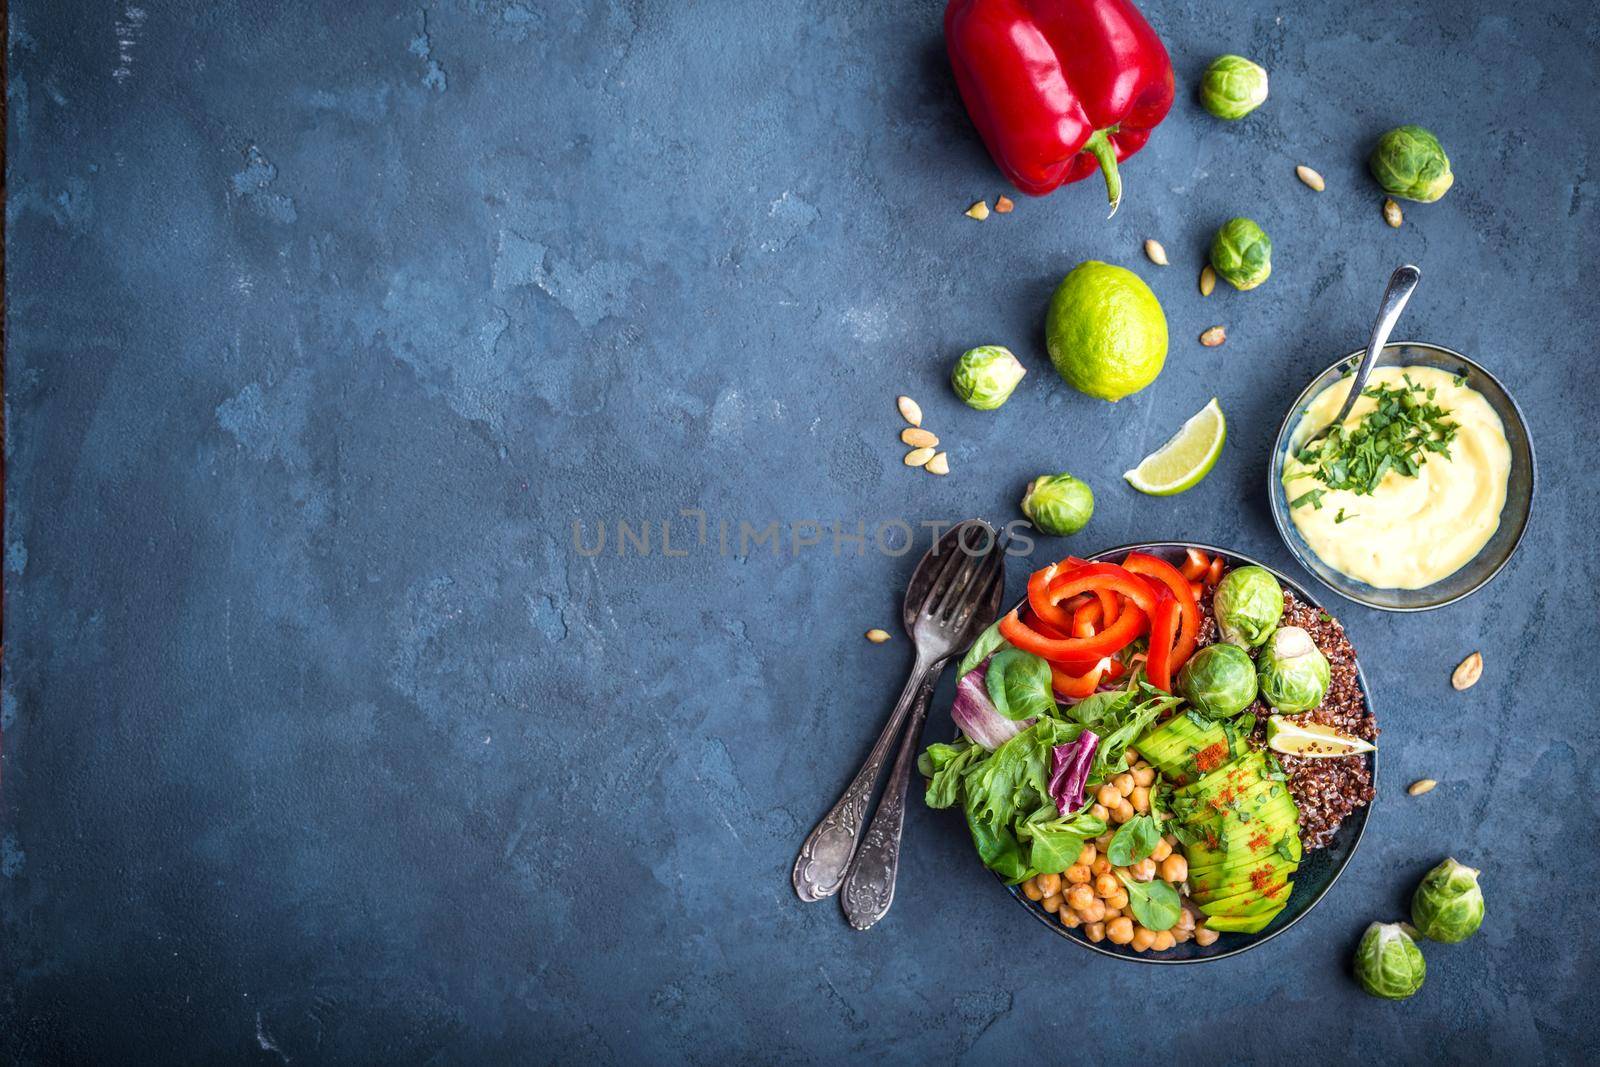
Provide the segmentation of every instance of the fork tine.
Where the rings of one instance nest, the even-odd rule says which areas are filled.
[[[965,596],[952,612],[951,621],[956,628],[964,628],[975,613],[989,601],[993,594],[996,584],[1003,581],[1003,553],[997,547],[985,556]]]
[[[964,555],[959,548],[948,553],[940,564],[940,568],[924,596],[917,612],[918,616],[930,616],[934,614],[934,606],[938,603],[949,580],[954,573]]]
[[[995,546],[995,533],[985,524],[972,523],[959,526],[956,538],[957,550],[963,559],[963,563],[945,590],[934,614],[947,620],[961,607],[975,583],[975,578],[987,563]],[[982,529],[988,536],[988,550],[981,555],[973,555],[968,547],[966,537],[968,531]]]

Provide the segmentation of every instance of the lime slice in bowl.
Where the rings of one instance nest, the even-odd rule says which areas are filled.
[[[1216,398],[1212,398],[1208,404],[1186,422],[1179,431],[1158,450],[1143,459],[1137,467],[1124,473],[1125,480],[1137,490],[1148,495],[1165,496],[1178,494],[1196,485],[1210,472],[1221,452],[1226,436],[1226,420]]]
[[[1268,746],[1276,752],[1300,757],[1329,758],[1375,751],[1375,746],[1366,741],[1320,724],[1294,721],[1277,715],[1269,716],[1266,736]]]

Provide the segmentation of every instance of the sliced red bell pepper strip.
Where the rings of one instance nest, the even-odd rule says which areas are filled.
[[[1002,636],[1019,648],[1066,667],[1088,660],[1089,664],[1077,669],[1084,670],[1095,660],[1118,651],[1144,632],[1148,624],[1148,617],[1135,606],[1126,606],[1114,624],[1089,638],[1057,638],[1048,636],[1023,624],[1014,610],[1000,620],[999,628]]]
[[[1103,657],[1083,675],[1072,675],[1052,664],[1052,687],[1058,696],[1076,699],[1082,699],[1092,694],[1115,662],[1108,657]]]
[[[1197,601],[1204,595],[1205,585],[1200,581],[1190,581],[1189,585],[1192,593]]]
[[[1181,615],[1181,623],[1172,658],[1171,667],[1174,672],[1188,659],[1196,647],[1201,618],[1199,605],[1187,579],[1175,567],[1163,560],[1148,554],[1133,552],[1125,559],[1123,565],[1130,571],[1157,581],[1172,593],[1178,604]],[[1152,629],[1154,626],[1154,618],[1152,613]]]
[[[1027,588],[1028,603],[1034,615],[1047,625],[1064,634],[1070,633],[1072,629],[1072,612],[1059,603],[1069,597],[1052,597],[1049,592],[1049,585],[1062,569],[1060,564],[1051,564],[1030,575]]]
[[[1103,590],[1126,597],[1147,617],[1155,608],[1155,586],[1142,577],[1116,564],[1104,563],[1092,563],[1054,576],[1048,580],[1046,601],[1057,604],[1081,592]],[[1047,622],[1051,620],[1039,612],[1030,595],[1030,604]]]
[[[1186,558],[1179,569],[1185,578],[1194,581],[1202,578],[1210,564],[1210,559],[1205,553],[1190,547],[1186,552]]]
[[[1221,555],[1213,559],[1207,573],[1205,580],[1205,584],[1209,586],[1216,586],[1220,581],[1224,572],[1224,564]]]
[[[1176,598],[1163,594],[1152,617],[1146,670],[1147,678],[1151,685],[1170,693],[1175,656],[1174,642],[1178,632],[1181,609]]]
[[[1097,599],[1091,598],[1076,609],[1073,614],[1072,637],[1089,637],[1098,631],[1103,615],[1100,603]]]

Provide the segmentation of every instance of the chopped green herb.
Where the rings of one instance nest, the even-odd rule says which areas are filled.
[[[1452,380],[1452,384],[1457,387],[1462,387],[1466,385],[1468,380],[1466,374],[1462,373],[1454,376]]]
[[[1330,623],[1334,621],[1332,617],[1327,612],[1319,612],[1319,620],[1325,623]]]
[[[1294,862],[1296,858],[1293,853],[1292,847],[1289,842],[1290,840],[1287,836],[1282,838],[1276,843],[1275,850],[1283,859]]]
[[[1325,437],[1299,450],[1294,458],[1312,468],[1312,475],[1329,488],[1370,495],[1392,469],[1414,478],[1431,453],[1449,459],[1450,447],[1458,428],[1446,410],[1434,403],[1433,392],[1407,379],[1404,389],[1382,384],[1367,388],[1362,395],[1373,399],[1376,405],[1355,427],[1335,426]],[[1308,500],[1319,508],[1318,498],[1303,494],[1291,507]]]
[[[1345,509],[1341,507],[1336,515],[1335,520],[1336,524],[1340,524],[1349,519],[1359,517],[1359,513],[1346,514]]]
[[[1321,500],[1327,491],[1322,489],[1314,489],[1308,491],[1290,502],[1290,509],[1296,508],[1308,503],[1318,510],[1322,508]]]

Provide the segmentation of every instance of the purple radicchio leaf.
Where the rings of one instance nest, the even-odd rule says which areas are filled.
[[[1099,739],[1093,731],[1085,729],[1072,743],[1055,746],[1052,751],[1052,764],[1048,790],[1062,816],[1068,815],[1082,806],[1085,800],[1085,787]]]
[[[952,718],[959,729],[975,743],[987,750],[993,751],[1031,725],[1035,720],[1013,721],[1005,718],[996,710],[987,693],[986,678],[988,663],[986,659],[959,680],[951,712]]]

